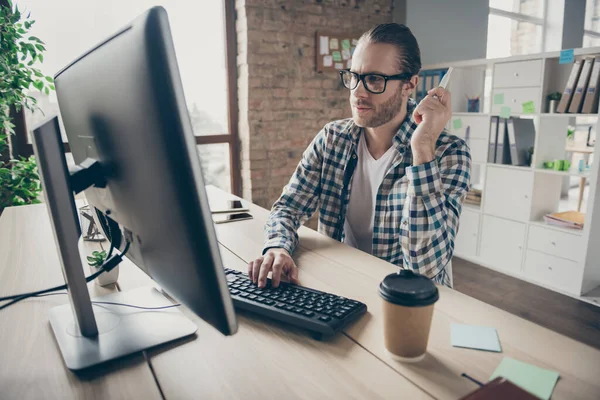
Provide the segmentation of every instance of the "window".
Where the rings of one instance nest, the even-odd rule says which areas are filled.
[[[490,0],[490,7],[487,44],[487,58],[497,58],[536,53],[541,52],[543,48],[543,40],[545,25],[545,5],[544,0]]]
[[[237,98],[235,74],[231,80],[228,68],[235,67],[235,53],[225,45],[235,43],[233,20],[230,2],[216,1],[146,0],[127,1],[117,0],[16,0],[20,9],[31,13],[31,18],[36,21],[30,33],[45,41],[47,50],[44,63],[39,67],[44,73],[51,76],[71,61],[154,5],[161,5],[167,10],[187,104],[206,181],[228,190],[239,191],[240,171],[237,160],[237,121],[229,121],[229,118],[236,118],[237,104],[231,100]],[[32,128],[49,116],[58,114],[56,94],[44,95],[32,91],[44,113],[26,113],[27,127]],[[227,3],[228,12],[224,12],[224,3]],[[229,38],[225,40],[226,25]],[[234,103],[232,114],[228,108]]]
[[[583,47],[593,47],[600,46],[600,1],[596,0],[587,0],[586,3],[585,19],[584,30],[583,43]]]

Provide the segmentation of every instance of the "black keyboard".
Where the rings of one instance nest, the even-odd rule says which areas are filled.
[[[314,337],[319,340],[325,337],[333,335],[366,312],[367,308],[364,303],[327,293],[283,282],[277,288],[273,288],[269,278],[265,288],[260,288],[250,280],[247,274],[232,269],[224,268],[233,302],[236,308],[249,311],[311,331]]]

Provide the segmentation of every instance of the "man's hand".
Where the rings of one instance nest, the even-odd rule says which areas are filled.
[[[418,104],[413,113],[413,117],[415,121],[419,125],[413,134],[411,140],[411,145],[413,156],[413,165],[423,164],[432,161],[435,157],[435,145],[439,136],[450,119],[452,114],[451,99],[451,93],[442,88],[438,87],[430,90],[425,98]]]
[[[285,249],[279,248],[270,248],[263,257],[260,257],[248,264],[248,277],[261,288],[265,288],[268,273],[272,271],[271,281],[273,287],[278,287],[280,282],[282,273],[293,283],[298,283],[298,270],[293,260],[290,255]]]

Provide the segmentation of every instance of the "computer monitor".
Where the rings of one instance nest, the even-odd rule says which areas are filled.
[[[34,143],[59,246],[64,229],[60,229],[60,221],[71,221],[74,205],[72,191],[84,190],[89,204],[97,210],[103,223],[109,221],[113,228],[105,234],[112,237],[121,251],[129,241],[127,257],[156,282],[167,293],[224,334],[231,335],[237,331],[235,314],[226,281],[203,180],[199,158],[181,83],[166,11],[161,7],[154,7],[137,18],[133,22],[74,61],[56,74],[54,78],[59,106],[65,131],[75,163],[87,173],[67,176],[63,153],[57,156],[58,121],[54,120],[37,129],[34,135]],[[98,312],[93,306],[99,336],[95,334],[89,314],[90,308],[76,303],[89,302],[89,297],[81,293],[70,297],[80,333],[89,340],[97,341],[103,337]],[[82,275],[72,274],[63,257],[63,267],[70,289],[81,288]],[[52,321],[56,336],[63,335],[58,330],[72,329],[73,315],[70,321]],[[59,342],[64,357],[64,346],[70,347],[82,345],[61,343],[62,337]],[[125,341],[135,343],[138,339],[133,332]],[[58,202],[66,207],[60,213],[55,206]],[[89,362],[79,362],[77,366],[90,366]],[[99,363],[107,358],[97,354]],[[72,240],[67,240],[65,246],[72,245]],[[63,176],[67,182],[59,185]]]

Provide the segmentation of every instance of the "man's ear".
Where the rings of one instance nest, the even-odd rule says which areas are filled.
[[[404,83],[404,89],[407,96],[409,96],[415,90],[418,85],[419,80],[419,76],[417,75],[413,75],[410,80]]]

